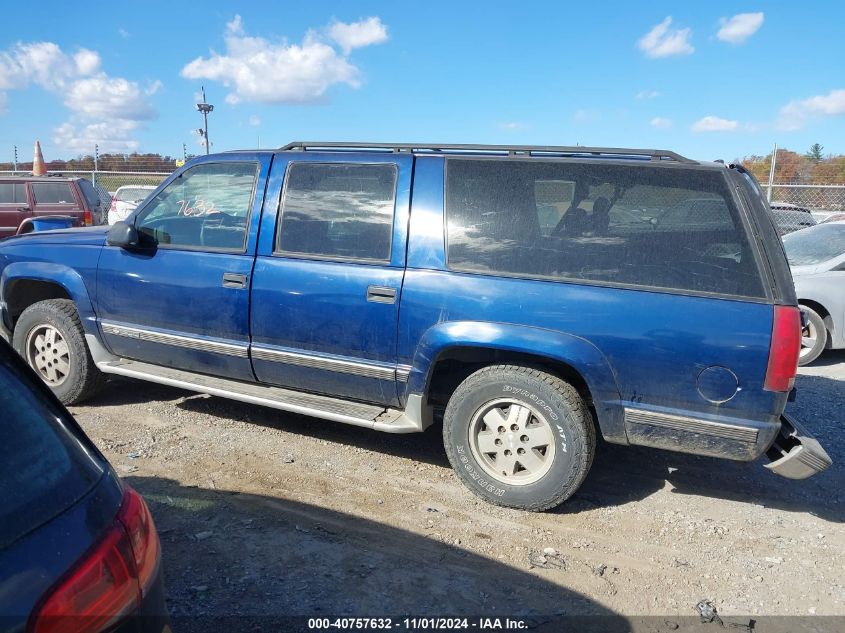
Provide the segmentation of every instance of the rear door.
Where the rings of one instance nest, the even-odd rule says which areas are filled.
[[[380,404],[397,405],[396,379],[406,375],[395,363],[399,303],[404,272],[412,155],[385,154],[352,155],[286,152],[275,155],[274,179],[285,191],[274,200],[277,209],[265,209],[253,279],[251,305],[252,358],[255,374],[261,382]]]
[[[25,182],[0,181],[0,238],[15,234],[22,221],[32,215]]]

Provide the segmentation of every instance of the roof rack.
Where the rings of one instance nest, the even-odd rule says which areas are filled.
[[[668,150],[649,149],[572,146],[532,146],[453,144],[378,143],[370,142],[317,142],[295,141],[280,148],[280,151],[311,151],[327,149],[350,150],[361,150],[399,153],[403,152],[418,153],[484,154],[521,156],[566,156],[589,157],[647,157],[654,161],[667,160],[695,164],[695,161]]]

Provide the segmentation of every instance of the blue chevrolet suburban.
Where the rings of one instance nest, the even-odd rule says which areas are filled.
[[[128,219],[113,226],[50,231],[8,238],[0,243],[0,311],[13,345],[65,404],[94,396],[108,375],[126,376],[397,434],[424,430],[441,416],[445,449],[457,475],[472,491],[495,504],[532,510],[553,508],[574,494],[589,471],[599,432],[606,441],[747,461],[766,455],[774,472],[792,478],[807,477],[832,463],[819,443],[782,412],[793,388],[800,345],[801,318],[786,258],[757,183],[741,166],[697,162],[668,151],[606,148],[332,143],[294,143],[273,151],[237,151],[196,158],[169,177]]]

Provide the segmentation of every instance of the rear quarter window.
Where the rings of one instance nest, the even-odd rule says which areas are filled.
[[[103,466],[58,419],[57,412],[39,398],[13,368],[0,358],[0,549],[41,525],[71,506],[93,487],[104,472]]]
[[[446,173],[447,254],[449,267],[458,271],[559,280],[572,280],[764,299],[765,295],[757,263],[750,247],[746,231],[723,174],[713,170],[668,168],[639,163],[629,165],[564,161],[448,159]]]

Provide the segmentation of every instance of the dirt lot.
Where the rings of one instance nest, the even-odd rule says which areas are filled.
[[[845,615],[845,476],[845,353],[828,353],[813,367],[800,371],[798,400],[788,409],[818,437],[836,463],[826,474],[797,483],[773,476],[758,463],[743,464],[628,447],[601,445],[592,471],[580,493],[556,512],[532,515],[482,503],[456,480],[442,451],[439,426],[417,436],[392,436],[139,382],[117,381],[98,399],[73,409],[81,424],[126,479],[147,497],[161,532],[170,609],[174,615],[347,614],[478,614],[499,615],[566,614],[694,615],[697,601],[711,599],[721,614]]]

